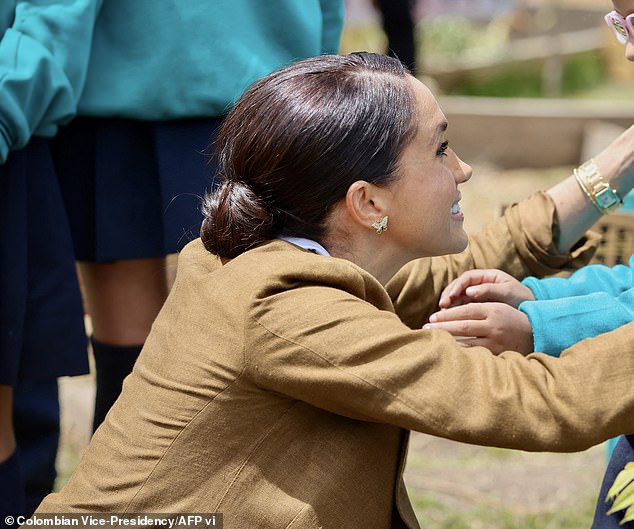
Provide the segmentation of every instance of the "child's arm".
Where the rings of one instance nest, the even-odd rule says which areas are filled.
[[[562,350],[583,339],[595,336],[612,330],[634,320],[634,288],[630,288],[616,297],[604,292],[597,292],[577,297],[540,301],[528,301],[521,304],[519,308],[529,319],[533,335],[534,349],[557,357]]]
[[[634,264],[634,256],[632,256],[628,265],[617,265],[611,268],[601,265],[589,265],[578,270],[567,278],[554,277],[542,279],[532,277],[526,278],[523,282],[534,294],[535,299],[542,300],[558,299],[564,297],[581,296],[593,293],[603,292],[613,297],[617,296],[634,286],[633,268]]]
[[[495,353],[500,353],[506,350],[513,350],[526,354],[535,351],[557,356],[565,349],[581,340],[613,330],[634,320],[634,287],[615,297],[603,292],[580,296],[541,301],[527,301],[521,304],[519,310],[503,303],[494,302],[474,303],[452,307],[434,314],[430,318],[430,322],[423,327],[427,329],[433,328],[446,330],[458,338],[463,345],[471,346],[480,345],[488,348]]]

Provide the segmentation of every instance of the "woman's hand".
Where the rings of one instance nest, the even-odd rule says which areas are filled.
[[[509,274],[495,269],[487,270],[472,270],[464,273],[448,285],[441,294],[439,305],[442,309],[446,309],[475,302],[501,302],[517,308],[521,302],[528,300],[534,300],[534,296],[531,290]]]
[[[529,319],[524,313],[504,303],[492,302],[472,303],[454,307],[435,313],[431,316],[428,324],[424,325],[422,329],[442,329],[451,333],[462,344],[466,346],[484,346],[496,354],[509,350],[517,351],[525,355],[533,352],[533,336]]]

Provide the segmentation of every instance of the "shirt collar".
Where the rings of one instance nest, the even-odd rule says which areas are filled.
[[[321,245],[315,241],[306,238],[296,237],[292,237],[280,236],[279,239],[283,240],[307,250],[311,251],[319,255],[326,256],[330,256],[329,252]]]

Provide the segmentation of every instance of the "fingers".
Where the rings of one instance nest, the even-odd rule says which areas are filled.
[[[452,308],[435,313],[430,319],[430,323],[423,326],[423,329],[429,330],[433,329],[444,330],[452,334],[460,345],[466,347],[483,346],[490,350],[497,355],[505,349],[489,336],[491,329],[491,324],[487,316],[489,311],[485,309],[486,305],[480,304],[471,304]]]
[[[430,324],[460,320],[486,319],[487,315],[488,315],[487,304],[481,304],[473,303],[449,308],[437,312],[431,315],[429,319]]]
[[[533,351],[532,329],[528,317],[523,313],[506,304],[500,303],[475,303],[442,310],[432,315],[428,324],[424,325],[422,329],[441,329],[447,331],[460,340],[461,345],[468,346],[481,345],[489,349],[496,354],[506,350],[512,350],[527,354]]]
[[[444,309],[474,302],[502,302],[517,308],[522,301],[534,299],[532,291],[516,279],[502,271],[496,270],[474,270],[464,274],[449,284],[441,296],[439,303],[440,308]]]
[[[487,299],[480,297],[486,294],[486,291],[482,291],[481,286],[499,283],[513,279],[511,276],[499,270],[491,269],[486,270],[471,270],[464,273],[449,284],[442,293],[439,302],[440,308],[446,308],[467,303],[471,301],[486,301]]]
[[[452,321],[441,322],[430,324],[426,324],[422,329],[429,330],[433,329],[438,330],[445,330],[455,337],[474,338],[483,336],[487,331],[487,327],[486,320],[454,320]],[[464,340],[462,343],[465,344]]]
[[[523,299],[521,299],[523,294],[527,299],[527,295],[523,291],[531,291],[518,282],[507,282],[496,284],[486,284],[474,286],[467,288],[464,295],[472,302],[498,302],[508,304],[516,308]]]
[[[455,336],[470,337],[476,337],[481,336],[487,332],[488,326],[487,320],[489,312],[484,304],[469,304],[455,307],[440,311],[432,315],[428,324],[424,325],[422,329],[443,329]]]

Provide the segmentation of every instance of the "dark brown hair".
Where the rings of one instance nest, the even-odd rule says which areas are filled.
[[[218,137],[219,175],[223,183],[218,189],[204,198],[202,208],[205,218],[201,231],[202,242],[209,251],[223,257],[234,257],[260,243],[281,235],[304,237],[318,241],[322,239],[326,217],[333,206],[344,198],[350,185],[359,179],[379,185],[387,184],[394,179],[400,155],[415,132],[413,93],[406,79],[408,72],[397,59],[369,53],[355,53],[347,56],[328,55],[304,60],[278,70],[259,80],[248,89],[225,118]]]

